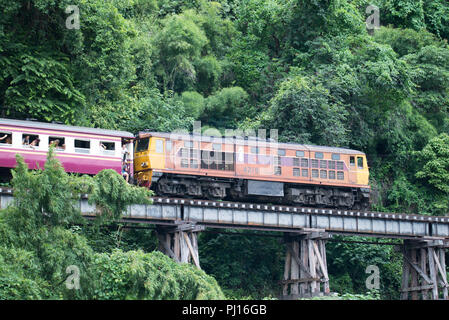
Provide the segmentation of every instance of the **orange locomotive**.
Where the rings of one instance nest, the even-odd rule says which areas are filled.
[[[334,208],[361,209],[368,209],[370,188],[368,184],[369,174],[366,157],[363,152],[351,149],[273,142],[259,139],[227,137],[221,138],[198,135],[161,133],[157,132],[140,132],[136,139],[134,159],[134,173],[139,185],[151,187],[159,195],[197,198],[260,201],[272,203],[282,203]]]

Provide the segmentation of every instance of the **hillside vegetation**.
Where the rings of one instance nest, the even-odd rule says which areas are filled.
[[[449,210],[449,49],[449,3],[445,0],[223,0],[217,2],[201,0],[0,0],[0,116],[22,119],[29,118],[85,126],[136,131],[145,129],[168,131],[180,128],[191,130],[194,120],[201,120],[203,128],[232,129],[277,129],[281,141],[355,148],[367,153],[374,210],[444,216]],[[214,276],[230,297],[275,295],[282,273],[284,245],[273,238],[203,234],[200,238],[200,258],[205,271]],[[375,246],[332,242],[328,246],[331,289],[344,293],[364,293],[365,266],[376,263],[381,269],[381,297],[397,297],[401,264],[399,255],[388,246]],[[131,231],[123,238],[129,249],[154,250],[150,231]],[[47,295],[34,289],[35,282],[45,281],[46,285],[60,279],[41,278],[46,269],[33,269],[34,265],[28,268],[37,276],[27,283],[30,296]],[[379,6],[380,29],[366,30],[367,5]],[[147,253],[113,252],[107,256],[112,261],[136,259],[144,266]],[[69,4],[79,7],[80,29],[66,28]],[[116,246],[109,231],[103,230],[88,236],[110,248]],[[14,254],[30,263],[33,250]],[[86,244],[71,232],[69,238],[82,246]],[[59,234],[50,232],[45,237],[66,237],[69,231]],[[91,261],[102,261],[107,257],[100,254]]]

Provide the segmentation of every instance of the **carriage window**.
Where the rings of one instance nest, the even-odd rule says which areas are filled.
[[[357,165],[359,169],[363,169],[363,158],[361,157],[357,157]]]
[[[54,146],[56,151],[64,151],[66,146],[65,145],[65,138],[61,137],[49,137],[49,146]]]
[[[35,147],[39,146],[40,140],[38,136],[38,135],[23,134],[22,137],[22,142],[23,146],[28,147]]]
[[[279,167],[275,167],[275,175],[281,175],[282,173],[281,167],[277,166]]]
[[[315,158],[319,159],[323,159],[324,156],[322,152],[315,152]]]
[[[74,142],[75,148],[75,152],[80,153],[90,153],[90,141],[86,140],[76,140],[76,138]]]
[[[0,144],[12,145],[12,133],[2,132],[0,132]]]
[[[314,159],[312,159],[311,162],[312,168],[318,168],[318,160]]]
[[[318,178],[319,176],[319,171],[316,169],[312,169],[312,178]]]
[[[286,150],[284,149],[278,149],[278,155],[281,156],[285,156],[286,154]]]
[[[340,154],[332,154],[332,160],[340,160]]]
[[[155,150],[156,153],[163,153],[163,140],[160,139],[156,139],[156,143]]]
[[[320,160],[320,168],[325,169],[327,168],[327,160]]]
[[[296,151],[296,156],[299,157],[304,157],[305,154],[304,151]]]
[[[137,141],[137,145],[136,152],[143,152],[148,150],[149,142],[149,138],[145,138]]]
[[[298,168],[293,168],[293,176],[300,176],[300,169]]]
[[[328,168],[331,169],[335,169],[336,167],[336,162],[334,161],[329,161],[328,164]]]
[[[302,169],[302,177],[308,177],[308,169]]]
[[[101,141],[100,144],[101,150],[106,154],[114,154],[115,152],[115,144],[116,143],[112,142]],[[76,139],[75,142],[75,148],[77,148],[76,145]]]
[[[336,176],[335,171],[329,171],[329,179],[336,179]]]

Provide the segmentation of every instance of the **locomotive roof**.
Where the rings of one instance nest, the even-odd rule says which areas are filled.
[[[304,144],[292,143],[286,143],[278,142],[278,147],[283,148],[291,149],[293,148],[303,150],[322,152],[340,153],[349,154],[365,154],[364,152],[357,150],[346,148],[337,147],[321,146]],[[221,137],[215,137],[207,136],[196,134],[174,133],[152,132],[140,132],[138,135],[139,138],[143,138],[148,136],[152,136],[166,138],[171,138],[175,137],[178,139],[182,139],[196,141],[210,142],[214,138],[223,138]],[[236,137],[235,142],[238,144],[245,144],[252,145],[256,146],[256,143],[259,142],[274,143],[276,141],[273,141],[256,137],[250,137],[247,139],[240,137]],[[231,137],[223,137],[226,138],[233,138]]]
[[[41,129],[47,129],[72,132],[94,134],[110,136],[126,138],[134,138],[133,134],[125,131],[110,130],[104,129],[84,127],[64,125],[55,123],[48,123],[26,120],[22,120],[8,119],[0,118],[0,125],[11,125],[21,127]]]

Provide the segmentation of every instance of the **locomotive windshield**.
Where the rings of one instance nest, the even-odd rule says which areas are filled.
[[[146,151],[148,150],[149,142],[149,138],[138,139],[137,145],[136,152],[141,152]]]

